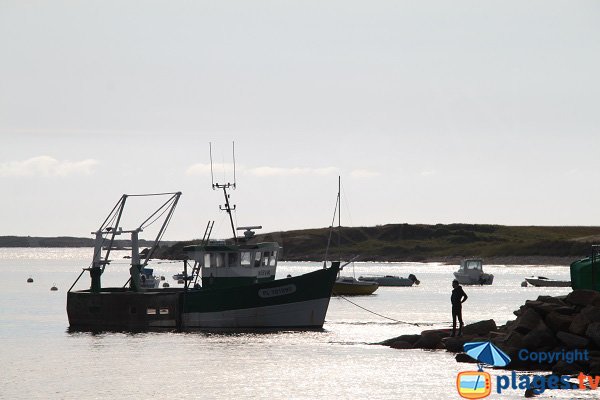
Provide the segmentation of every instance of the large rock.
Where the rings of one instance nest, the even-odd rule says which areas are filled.
[[[509,346],[513,348],[523,348],[524,346],[524,340],[523,342],[524,335],[514,330],[508,334],[504,342],[507,346]]]
[[[477,363],[477,361],[465,353],[458,353],[457,355],[456,353],[455,359],[457,362],[472,363]]]
[[[478,335],[482,336],[486,335],[490,332],[493,332],[497,330],[496,322],[492,319],[489,320],[485,320],[470,324],[463,327],[462,332],[465,335]]]
[[[568,330],[571,333],[577,335],[585,335],[588,326],[591,322],[584,313],[579,313],[574,317],[572,322]]]
[[[563,306],[567,304],[564,302],[564,298],[560,297],[551,296],[545,295],[542,295],[538,296],[537,301],[548,303],[555,304]]]
[[[588,325],[593,322],[600,322],[600,307],[589,305],[582,309],[580,313],[575,316],[569,328],[569,332],[579,335],[585,335]]]
[[[466,336],[456,337],[449,337],[444,339],[443,342],[447,351],[456,353],[464,351],[463,347],[465,343],[475,341],[480,341],[475,339],[475,337],[471,335]]]
[[[567,297],[565,301],[570,304],[583,306],[592,305],[600,306],[600,293],[596,291],[592,290],[584,289],[578,289],[571,292]]]
[[[581,310],[581,314],[585,315],[590,321],[591,322],[600,322],[600,307],[596,306],[590,305]]]
[[[539,327],[539,325],[543,323],[542,317],[534,310],[530,308],[528,308],[519,316],[515,322],[511,327],[512,330],[524,335],[533,330]]]
[[[524,347],[531,350],[554,347],[557,342],[555,338],[554,332],[550,329],[541,325],[539,327],[525,335],[522,340],[523,346]]]
[[[574,316],[570,315],[566,315],[558,313],[554,311],[546,315],[544,320],[547,326],[555,332],[564,331],[569,331],[570,326],[574,319]]]
[[[563,360],[559,360],[552,368],[552,373],[560,376],[565,375],[576,375],[583,371],[584,371],[584,367],[576,363],[569,363]]]
[[[590,339],[596,346],[600,346],[600,322],[594,322],[589,324],[586,330],[586,337]]]
[[[540,316],[544,317],[558,309],[562,308],[565,306],[553,303],[547,303],[539,301],[535,301],[527,300],[524,307],[530,308],[536,311]]]
[[[417,348],[428,349],[436,349],[440,348],[441,342],[441,337],[434,333],[426,333],[421,335],[420,339],[413,346]]]
[[[388,339],[379,343],[379,344],[389,346],[397,342],[402,342],[409,343],[413,346],[421,337],[422,336],[418,334],[415,334],[411,335],[403,335],[390,339]]]
[[[589,340],[585,337],[584,337],[561,331],[556,334],[556,336],[567,348],[572,349],[581,349],[586,348],[589,344]]]
[[[403,341],[396,341],[389,345],[389,347],[396,349],[410,349],[414,348],[413,344]]]

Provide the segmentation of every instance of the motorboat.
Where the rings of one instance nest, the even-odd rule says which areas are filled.
[[[379,286],[409,287],[415,284],[419,286],[420,282],[414,274],[409,274],[408,278],[396,276],[389,275],[381,276],[361,276],[357,279],[360,281],[371,282],[375,282],[379,284]]]
[[[525,281],[529,284],[536,287],[571,287],[571,281],[557,280],[541,276],[535,277],[531,276],[533,277],[525,278]]]
[[[482,266],[483,263],[481,259],[466,259],[461,261],[459,270],[454,273],[455,278],[461,285],[492,285],[494,276],[492,274],[484,273]]]
[[[333,286],[333,295],[371,295],[378,289],[379,285],[377,282],[368,281],[364,281],[358,280],[353,277],[340,276],[336,280]]]

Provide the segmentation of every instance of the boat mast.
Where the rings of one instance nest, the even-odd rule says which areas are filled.
[[[338,193],[336,199],[336,204],[335,204],[333,216],[331,224],[326,248],[325,257],[323,264],[323,268],[326,268],[326,264],[328,260],[329,251],[331,243],[332,236],[333,234],[335,221],[336,217],[336,213],[338,213],[338,250],[340,260],[341,258],[341,253],[339,249],[340,245],[340,230],[341,220],[339,215],[340,205],[340,192],[341,178],[342,177],[338,176]]]
[[[237,240],[235,227],[233,219],[233,216],[231,211],[236,209],[236,205],[230,206],[229,199],[230,195],[227,193],[227,189],[231,188],[235,190],[236,188],[235,165],[235,144],[233,141],[233,163],[234,183],[219,184],[214,182],[213,166],[212,155],[212,145],[209,141],[209,146],[211,166],[211,181],[213,190],[219,189],[223,189],[225,200],[225,206],[219,206],[220,210],[226,211],[229,216],[233,237],[235,244],[237,244]]]
[[[341,263],[341,176],[338,176],[338,193],[337,197],[338,209],[338,259]]]

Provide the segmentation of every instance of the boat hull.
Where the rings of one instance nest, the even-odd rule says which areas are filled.
[[[380,286],[399,287],[408,287],[413,286],[414,282],[411,279],[399,277],[359,277],[358,281],[375,282]]]
[[[68,292],[67,309],[71,330],[142,330],[167,329],[173,330],[204,329],[278,329],[315,329],[322,328],[328,307],[333,285],[338,271],[338,267],[331,267],[295,277],[237,287],[210,289],[159,289],[152,291],[135,292],[123,289],[104,289],[98,293],[87,291]]]
[[[494,277],[492,274],[483,274],[479,276],[475,276],[467,275],[456,272],[454,272],[455,279],[462,285],[492,285]]]
[[[530,278],[525,278],[528,284],[529,284],[536,287],[570,287],[571,285],[571,281],[560,281],[544,279]]]
[[[573,289],[588,289],[600,291],[600,255],[596,255],[593,257],[589,257],[573,262],[570,266],[570,271],[572,286]]]
[[[365,282],[365,284],[348,284],[341,282],[336,282],[333,287],[333,295],[370,295],[374,293],[378,289],[379,285],[377,283]]]

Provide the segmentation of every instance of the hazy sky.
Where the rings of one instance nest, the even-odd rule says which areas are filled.
[[[231,194],[239,225],[262,224],[265,231],[329,226],[332,216],[339,174],[343,179],[342,225],[365,226],[389,223],[489,223],[515,225],[600,225],[600,156],[600,1],[432,1],[351,0],[245,1],[0,1],[0,235],[86,236],[99,226],[121,194],[180,190],[184,193],[167,235],[168,240],[201,237],[207,220],[217,220],[216,236],[227,236],[227,222],[218,210],[223,195],[210,189],[208,142],[212,142],[218,181],[233,179],[223,165],[231,162],[231,142],[236,140],[238,189]]]

